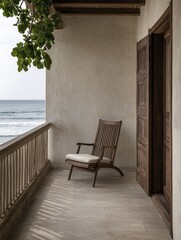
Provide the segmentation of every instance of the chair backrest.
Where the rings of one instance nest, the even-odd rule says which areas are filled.
[[[113,163],[114,161],[115,155],[120,132],[122,121],[109,121],[101,120],[100,118],[98,127],[97,132],[95,139],[94,146],[92,150],[92,154],[98,156],[100,155],[102,148],[102,146],[106,145],[107,146],[112,146],[115,148],[113,149],[105,149],[104,156],[105,157],[109,158]]]

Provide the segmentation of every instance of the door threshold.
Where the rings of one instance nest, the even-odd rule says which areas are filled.
[[[163,194],[156,194],[152,196],[152,199],[154,204],[161,216],[165,222],[168,229],[169,229],[170,235],[172,235],[171,218],[170,211],[170,207],[168,202]]]

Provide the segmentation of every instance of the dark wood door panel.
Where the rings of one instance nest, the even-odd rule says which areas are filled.
[[[172,166],[171,149],[171,114],[172,116],[171,109],[171,53],[170,36],[170,32],[168,29],[164,34],[164,71],[163,92],[164,90],[163,99],[163,150],[163,156],[164,170],[163,168],[164,174],[164,184],[163,191],[166,198],[170,205],[171,197],[171,170]]]
[[[139,115],[137,118],[137,129],[139,129],[139,131],[137,133],[137,139],[139,146],[146,147],[147,149],[149,141],[148,136],[149,132],[148,134],[148,119],[145,119],[143,115]],[[142,111],[141,113],[143,113]]]
[[[150,143],[149,136],[149,128],[150,124],[149,115],[149,36],[146,37],[137,44],[137,180],[138,182],[149,195],[150,190],[149,185],[150,185],[149,172]]]
[[[142,143],[138,142],[137,152],[137,156],[139,160],[138,159],[137,168],[137,180],[139,183],[147,193],[149,192],[148,171],[147,172],[148,164],[148,158],[147,151],[148,153],[148,148],[144,146],[143,145]]]
[[[147,100],[148,102],[147,95],[147,89],[148,83],[147,85],[146,79],[143,83],[143,81],[138,81],[137,90],[137,95],[138,93],[137,98],[138,102],[137,103],[138,107],[141,107],[147,111],[147,102],[148,104]]]
[[[163,155],[165,160],[165,170],[164,168],[165,173],[164,184],[164,190],[163,188],[164,194],[168,202],[170,203],[171,197],[171,182],[170,178],[171,174],[171,163],[170,159],[171,157],[171,150],[169,146],[168,148],[165,144],[163,151],[164,151]]]

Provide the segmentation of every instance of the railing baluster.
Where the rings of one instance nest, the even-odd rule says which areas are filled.
[[[29,132],[0,146],[0,220],[3,219],[11,208],[16,202],[24,190],[26,190],[30,184],[34,179],[47,161],[48,147],[48,130],[51,124],[45,124]]]
[[[13,177],[12,168],[12,161],[11,157],[12,159],[12,154],[9,154],[9,170],[10,168],[9,175],[9,195],[8,208],[10,207],[12,200],[12,175]]]
[[[17,151],[14,152],[15,160],[15,170],[16,168],[15,173],[16,173],[15,176],[15,196],[14,194],[15,199],[17,199],[18,191],[18,162],[17,155]]]
[[[29,150],[29,157],[30,171],[30,181],[31,183],[32,175],[32,165],[33,157],[32,159],[33,153],[33,146],[32,141],[30,141]]]
[[[37,169],[38,161],[37,160],[38,158],[37,153],[38,155],[37,148],[38,137],[36,137],[35,140],[35,175],[37,175]]]
[[[26,186],[28,186],[29,182],[29,169],[28,156],[28,142],[26,145],[26,176],[27,174],[26,179]]]
[[[27,144],[27,186],[29,183],[29,141]]]
[[[2,179],[3,183],[2,181],[3,191],[2,195],[3,193],[2,200],[3,200],[2,207],[2,214],[4,214],[5,206],[5,201],[6,197],[5,192],[5,178],[6,174],[5,163],[5,158],[3,158],[2,162],[2,166],[3,172]]]
[[[28,178],[27,173],[27,143],[24,147],[24,156],[25,170],[25,179],[24,177],[25,187],[24,185],[25,189],[27,185],[27,176]]]
[[[24,182],[25,174],[25,163],[24,159],[25,161],[24,154],[24,148],[25,148],[23,144],[22,151],[22,191],[23,191],[25,187],[24,183],[25,181]]]
[[[16,185],[17,187],[16,182],[16,152],[15,151],[11,154],[13,154],[13,163],[12,161],[13,167],[13,183],[12,181],[13,189],[13,197],[12,201],[14,202],[16,198],[15,199],[16,195]]]
[[[8,167],[9,163],[8,165],[8,158],[7,156],[5,161],[6,165],[6,170],[5,168],[6,174],[6,180],[5,185],[6,185],[5,189],[6,203],[5,202],[6,206],[5,204],[5,210],[8,209],[9,194],[9,180]]]
[[[20,167],[20,195],[22,191],[23,180],[22,175],[23,177],[23,172],[22,159],[22,146],[19,151]]]
[[[0,162],[0,217],[2,215],[3,207],[3,198],[2,200],[3,196],[3,163],[1,159]]]
[[[21,187],[20,184],[20,149],[17,149],[17,161],[18,165],[17,163],[18,169],[17,168],[18,171],[17,172],[18,184],[17,187],[18,185],[17,189],[18,187],[17,192],[17,198],[19,196]]]

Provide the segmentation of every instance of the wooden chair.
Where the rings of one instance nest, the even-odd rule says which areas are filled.
[[[124,176],[123,172],[118,167],[114,166],[114,162],[120,131],[122,123],[122,121],[108,121],[102,120],[100,119],[94,143],[77,143],[78,147],[77,152],[76,154],[70,154],[66,155],[66,157],[65,162],[71,164],[71,167],[69,175],[68,180],[70,180],[73,168],[74,167],[80,168],[83,169],[90,171],[95,172],[93,183],[93,187],[95,187],[96,180],[98,172],[100,168],[112,168],[118,171],[121,175],[122,176]],[[92,146],[92,153],[90,154],[82,154],[78,153],[80,152],[81,145],[90,146]]]

